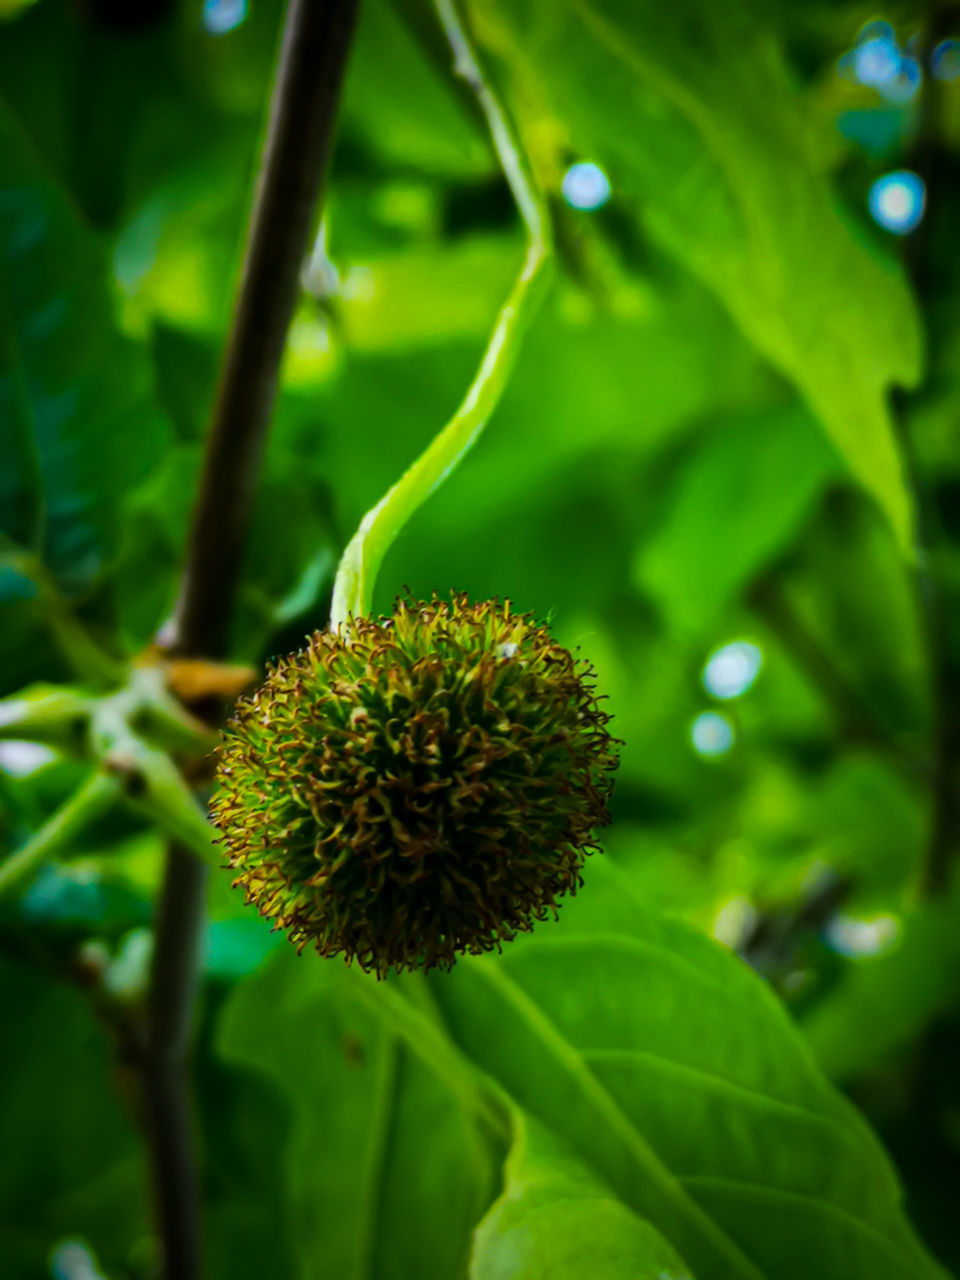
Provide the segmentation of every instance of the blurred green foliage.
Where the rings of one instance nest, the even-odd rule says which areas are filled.
[[[501,406],[476,450],[400,536],[380,573],[378,609],[402,590],[508,597],[594,663],[624,744],[612,825],[574,903],[495,959],[463,963],[451,974],[375,986],[336,964],[294,954],[214,876],[195,1062],[208,1274],[419,1280],[529,1276],[909,1280],[960,1265],[960,940],[955,895],[928,892],[930,862],[956,853],[960,505],[958,263],[960,81],[935,81],[924,59],[947,11],[903,4],[886,15],[922,63],[919,91],[897,103],[837,70],[870,13],[858,5],[622,0],[470,0],[475,33],[551,203],[561,269]],[[216,35],[209,2],[0,4],[0,693],[73,676],[55,615],[65,606],[117,657],[139,652],[170,614],[237,269],[281,12],[277,0],[250,0],[244,21]],[[347,82],[325,220],[292,329],[232,627],[234,658],[260,665],[324,623],[338,553],[360,520],[458,404],[523,250],[520,229],[469,90],[453,78],[440,30],[426,0],[366,0]],[[163,841],[140,817],[113,813],[0,911],[4,1052],[0,1061],[0,1272],[13,1280],[52,1274],[63,1241],[85,1240],[106,1277],[150,1277],[157,1252],[122,1027],[139,1006]],[[0,841],[16,850],[79,782],[76,761],[0,745]],[[866,196],[876,176],[897,166],[924,172],[929,206],[918,232],[900,242],[869,221]],[[578,211],[562,198],[562,177],[580,159],[603,166],[613,193],[605,207]],[[911,1235],[883,1147],[828,1079],[850,1092],[891,1153],[928,1254]],[[761,663],[747,680],[729,644],[752,643]]]

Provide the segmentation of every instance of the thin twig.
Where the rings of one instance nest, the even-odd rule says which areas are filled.
[[[170,648],[182,655],[219,659],[225,653],[244,540],[287,333],[296,302],[300,274],[329,159],[342,78],[356,18],[359,0],[291,0],[288,8],[242,276],[208,440]],[[186,1065],[202,927],[206,866],[190,852],[175,845],[169,849],[157,914],[143,1080],[164,1273],[168,1280],[194,1280],[201,1275],[198,1186],[191,1131]]]

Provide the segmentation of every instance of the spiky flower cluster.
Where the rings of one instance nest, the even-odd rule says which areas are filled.
[[[322,955],[340,954],[379,974],[395,969],[452,965],[458,953],[488,951],[556,910],[557,899],[576,890],[595,826],[605,823],[617,753],[591,682],[592,672],[552,640],[546,629],[497,600],[473,605],[457,594],[450,601],[398,602],[391,619],[354,619],[347,635],[317,632],[304,650],[278,661],[262,687],[240,702],[221,745],[213,815],[230,863],[247,898],[301,947],[312,940]]]

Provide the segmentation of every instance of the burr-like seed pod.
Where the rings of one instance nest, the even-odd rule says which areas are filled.
[[[230,866],[249,900],[301,947],[312,941],[323,956],[340,954],[381,975],[392,969],[452,965],[458,953],[489,951],[554,912],[559,898],[577,888],[595,828],[605,822],[617,754],[587,668],[554,642],[546,629],[497,600],[471,605],[463,595],[420,603],[400,599],[390,619],[354,619],[346,636],[318,631],[302,651],[279,660],[260,689],[240,701],[221,745],[213,813]]]

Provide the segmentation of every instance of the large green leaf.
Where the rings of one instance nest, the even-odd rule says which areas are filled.
[[[533,936],[510,944],[499,957],[467,961],[429,984],[455,1042],[518,1104],[562,1139],[623,1202],[664,1236],[701,1280],[848,1280],[853,1275],[874,1280],[919,1280],[939,1273],[922,1251],[900,1211],[897,1182],[882,1150],[858,1115],[821,1075],[788,1016],[759,978],[729,953],[683,924],[653,915],[633,903],[608,861],[589,866],[586,888],[556,926],[541,926]]]
[[[684,1280],[692,1280],[685,1266],[660,1235],[616,1197],[590,1170],[564,1149],[552,1134],[520,1112],[515,1119],[516,1139],[506,1166],[505,1191],[476,1230],[471,1270],[471,1280],[516,1280],[520,1277],[550,1276],[553,1280]]]
[[[824,1078],[785,1011],[759,978],[731,954],[692,929],[639,907],[609,860],[591,863],[583,893],[565,908],[560,920],[508,945],[500,956],[461,960],[452,974],[433,974],[428,982],[377,981],[340,966],[286,953],[232,997],[222,1043],[230,1059],[265,1069],[290,1099],[295,1118],[286,1174],[291,1195],[291,1226],[308,1261],[302,1274],[461,1275],[467,1235],[490,1199],[490,1144],[480,1137],[482,1108],[469,1102],[484,1079],[495,1114],[500,1100],[524,1113],[502,1196],[474,1236],[474,1277],[540,1276],[582,1257],[585,1239],[606,1240],[612,1269],[623,1252],[636,1270],[672,1250],[699,1280],[851,1280],[934,1280],[942,1274],[918,1243],[901,1211],[898,1182],[881,1148],[858,1114]]]
[[[615,193],[637,216],[646,232],[716,291],[750,340],[800,388],[854,474],[886,511],[905,549],[911,542],[912,514],[885,395],[890,384],[912,385],[919,375],[920,341],[914,302],[896,265],[876,252],[844,214],[821,171],[811,121],[780,57],[768,22],[742,5],[710,6],[684,0],[666,6],[635,0],[527,0],[498,6],[478,0],[471,7],[484,45],[505,63],[516,114],[545,173],[558,176],[569,153],[589,156],[607,167]]]
[[[404,1280],[408,1277],[455,1280],[465,1276],[471,1229],[495,1193],[498,1145],[486,1140],[457,1096],[371,1012],[340,966],[324,964],[311,952],[300,957],[287,947],[267,969],[233,993],[222,1028],[221,1048],[228,1060],[261,1070],[282,1091],[294,1115],[284,1170],[288,1210],[285,1228],[303,1280]]]
[[[162,455],[169,431],[152,400],[151,371],[147,354],[119,334],[112,318],[103,248],[41,166],[5,108],[0,107],[0,452],[5,460],[0,475],[0,527],[8,537],[41,553],[65,582],[78,583],[91,578],[111,556],[121,502],[128,491]]]

